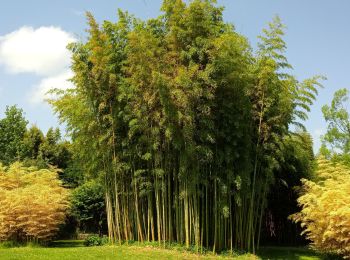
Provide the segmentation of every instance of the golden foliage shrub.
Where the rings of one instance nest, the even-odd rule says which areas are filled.
[[[302,180],[303,186],[303,195],[297,200],[302,209],[300,212],[291,216],[294,221],[300,222],[308,239],[312,241],[312,245],[318,250],[323,252],[334,253],[344,256],[345,259],[350,259],[350,169],[340,164],[335,164],[322,158],[318,159],[317,176],[317,181]]]
[[[58,230],[58,226],[64,221],[66,212],[68,205],[68,190],[62,187],[58,177],[58,173],[56,169],[43,169],[39,170],[33,167],[24,167],[19,163],[15,163],[7,168],[0,165],[0,240],[31,241],[46,241],[53,237]]]

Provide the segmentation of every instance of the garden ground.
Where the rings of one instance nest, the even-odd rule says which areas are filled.
[[[27,247],[5,248],[0,248],[0,260],[76,260],[101,259],[136,259],[140,260],[145,259],[225,259],[247,260],[252,259],[295,260],[318,260],[325,259],[310,250],[303,248],[289,248],[275,247],[263,248],[258,252],[259,258],[251,255],[244,255],[233,257],[223,255],[221,256],[217,256],[209,254],[203,256],[181,250],[171,249],[163,249],[152,246],[139,246],[135,244],[133,245],[88,247],[84,247],[82,241],[55,241],[51,247]]]

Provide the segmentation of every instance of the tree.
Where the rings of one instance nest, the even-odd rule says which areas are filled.
[[[7,106],[5,113],[5,118],[0,120],[0,161],[6,165],[11,163],[19,159],[23,144],[22,141],[26,131],[27,121],[24,117],[23,110],[18,108],[15,106]]]
[[[49,165],[55,166],[61,169],[65,169],[67,168],[71,158],[70,146],[69,142],[62,140],[59,128],[53,129],[54,128],[49,128],[43,141],[40,145],[37,157],[37,159],[42,161]]]
[[[75,187],[82,182],[83,177],[80,169],[77,165],[76,159],[74,160],[70,142],[62,139],[59,128],[49,128],[45,137],[37,126],[33,125],[25,133],[22,142],[21,151],[18,159],[22,161],[27,166],[32,166],[34,165],[40,168],[50,168],[50,166],[58,167],[61,171],[59,175],[65,186],[70,187]]]
[[[83,178],[81,172],[77,166],[76,160],[73,159],[72,151],[70,142],[62,139],[59,129],[50,128],[45,137],[42,132],[36,125],[32,125],[28,130],[26,127],[29,122],[25,119],[23,110],[16,107],[16,106],[6,107],[5,118],[0,120],[0,162],[6,165],[8,165],[16,161],[20,161],[27,166],[36,166],[39,168],[50,168],[50,166],[61,168],[60,177],[64,182],[66,186],[75,187],[80,183]]]
[[[26,131],[23,137],[23,145],[20,157],[24,159],[24,158],[33,159],[37,159],[39,155],[40,149],[41,144],[44,142],[44,136],[41,130],[35,125],[33,125],[27,130]]]
[[[350,124],[349,113],[346,108],[346,104],[348,101],[348,89],[341,89],[336,91],[330,106],[325,104],[322,108],[323,116],[327,123],[327,130],[326,134],[322,138],[322,146],[320,150],[320,153],[328,158],[345,161],[349,163],[350,143]]]
[[[106,230],[106,219],[104,193],[103,186],[96,181],[89,181],[76,188],[73,192],[71,202],[72,206],[71,211],[78,221],[80,230],[84,232],[92,232],[102,234],[102,232]]]

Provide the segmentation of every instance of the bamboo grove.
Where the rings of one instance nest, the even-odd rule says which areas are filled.
[[[145,241],[157,241],[161,244],[176,242],[201,249],[210,248],[214,251],[237,248],[252,251],[259,245],[260,231],[269,187],[274,183],[274,172],[283,160],[281,152],[284,138],[292,133],[292,125],[302,128],[302,120],[306,119],[309,108],[317,94],[320,77],[314,77],[300,82],[291,75],[292,68],[284,56],[286,47],[282,37],[284,28],[277,16],[261,35],[257,51],[253,51],[246,38],[235,31],[234,26],[223,21],[223,9],[210,0],[195,0],[188,3],[181,0],[164,0],[160,17],[143,21],[119,10],[117,23],[105,21],[100,26],[91,14],[87,14],[89,27],[87,41],[75,43],[69,46],[72,53],[72,64],[74,89],[56,90],[56,97],[50,101],[61,121],[65,123],[82,166],[90,177],[100,179],[104,184],[109,237],[115,243],[132,240]]]

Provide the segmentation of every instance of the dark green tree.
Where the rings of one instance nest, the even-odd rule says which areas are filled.
[[[44,135],[40,129],[35,125],[33,125],[27,130],[26,131],[23,138],[23,145],[21,153],[21,158],[26,159],[37,159],[39,154],[41,144],[44,142]]]
[[[20,155],[22,151],[23,147],[23,143],[22,141],[26,132],[26,127],[28,123],[24,116],[24,113],[22,109],[17,108],[17,106],[7,106],[6,109],[4,118],[0,120],[0,160],[2,163],[7,165],[15,161],[20,159]]]
[[[80,231],[87,233],[97,233],[101,234],[106,231],[107,227],[106,218],[104,191],[103,186],[96,181],[91,181],[85,183],[77,188],[73,192],[71,201],[72,205],[71,212],[73,216],[77,219]]]
[[[69,142],[62,140],[61,137],[60,131],[58,128],[54,129],[50,127],[42,143],[40,144],[38,152],[37,159],[44,162],[49,165],[55,166],[61,169],[66,169],[71,158],[70,146]]]
[[[300,209],[297,204],[297,199],[300,194],[301,179],[313,179],[315,165],[313,149],[313,143],[310,134],[303,132],[298,132],[284,137],[283,141],[282,154],[279,168],[274,171],[274,184],[270,189],[267,202],[262,229],[262,239],[266,244],[281,245],[293,245],[297,246],[306,244],[305,238],[299,235],[302,231],[300,225],[294,223],[287,217]]]

